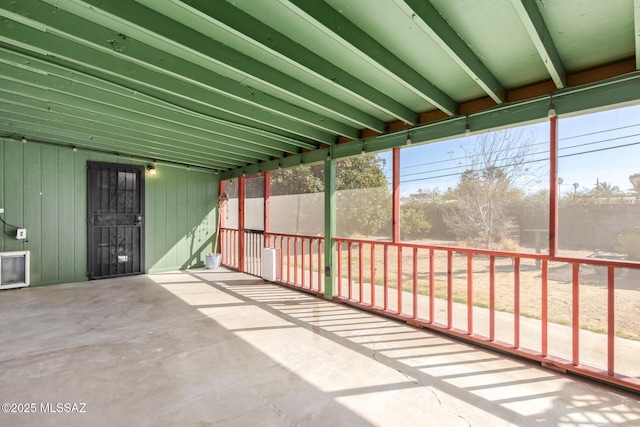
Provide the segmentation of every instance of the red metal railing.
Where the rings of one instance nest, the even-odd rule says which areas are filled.
[[[640,343],[617,336],[620,326],[615,313],[623,297],[616,297],[618,276],[624,271],[640,271],[640,265],[631,262],[597,259],[552,258],[548,255],[341,238],[337,238],[337,276],[335,300],[400,319],[412,325],[437,330],[474,343],[534,360],[549,366],[578,373],[628,388],[640,391],[640,368],[624,352],[635,353],[626,346],[630,341],[640,349]],[[320,296],[324,291],[323,237],[289,234],[264,233],[264,246],[277,249],[276,276],[278,282]],[[603,269],[601,290],[604,294],[601,304],[605,327],[596,333],[580,327],[585,315],[581,310],[581,289],[592,285],[580,283],[583,274]],[[238,269],[238,230],[222,229],[223,265]],[[530,290],[532,277],[535,282],[537,311],[532,314],[522,309],[531,302],[523,298],[523,290]],[[558,319],[556,312],[566,306],[565,319]],[[499,299],[508,300],[509,306],[500,305]],[[563,273],[563,282],[558,282],[557,275]],[[478,290],[485,292],[487,296],[478,296]],[[590,343],[595,335],[596,344]]]
[[[616,346],[622,339],[616,335],[616,273],[625,269],[638,270],[640,265],[631,262],[596,259],[551,258],[547,255],[350,239],[337,238],[337,300],[402,320],[412,325],[434,329],[473,342],[538,361],[558,368],[583,374],[632,389],[640,390],[640,381],[636,372],[633,363],[618,363],[626,358],[616,358]],[[603,279],[606,291],[606,303],[602,305],[602,311],[606,310],[606,331],[591,332],[581,328],[580,282],[581,275],[599,268],[605,268],[607,273]],[[567,321],[550,321],[550,261],[555,275],[560,271],[565,272],[570,292],[563,290],[570,298],[570,310]],[[535,315],[521,312],[522,304],[530,302],[521,300],[522,279],[526,272],[528,280],[534,276],[539,290],[539,308]],[[600,355],[599,349],[581,345],[581,337],[588,334],[590,339],[599,340],[607,350]],[[510,301],[511,307],[497,307],[497,296],[499,292]],[[481,300],[475,296],[478,288],[488,289],[488,298]],[[510,295],[505,295],[505,286],[498,290],[498,280],[509,289]],[[532,340],[531,330],[540,335]],[[549,347],[554,348],[556,354],[549,354]],[[395,273],[390,267],[397,264]],[[560,304],[554,301],[554,308]]]
[[[306,236],[289,234],[265,233],[265,246],[277,249],[276,276],[277,281],[297,288],[317,294],[324,292],[323,255],[323,246],[324,238],[317,236]]]
[[[238,249],[239,230],[236,229],[220,228],[220,243],[222,259],[220,263],[224,266],[235,269],[239,269],[240,259]]]

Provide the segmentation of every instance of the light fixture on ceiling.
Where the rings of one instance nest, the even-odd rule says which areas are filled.
[[[148,173],[149,171],[149,175],[156,175],[157,172],[156,169],[155,165],[148,165],[147,168]]]
[[[469,124],[469,117],[467,116],[466,115],[466,119],[464,132],[466,136],[470,136],[471,132]]]
[[[26,137],[23,136],[21,140],[22,143],[25,144],[27,143],[27,141]]]
[[[411,145],[412,143],[411,135],[409,131],[407,132],[406,145]]]
[[[72,150],[74,153],[78,151],[77,147],[75,146],[73,146]]]
[[[362,147],[361,154],[364,155],[366,154],[364,140],[362,143]]]
[[[555,106],[552,99],[550,101],[548,113],[548,118],[551,118],[556,117],[556,113]]]

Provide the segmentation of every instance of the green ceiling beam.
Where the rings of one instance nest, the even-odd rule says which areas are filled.
[[[557,115],[569,115],[591,110],[598,110],[624,103],[637,103],[640,98],[640,71],[614,79],[610,79],[590,85],[566,88],[553,94],[553,101]],[[464,136],[467,117],[453,117],[444,120],[414,127],[410,129],[361,140],[357,140],[331,146],[331,157],[335,159],[357,155],[362,152],[363,144],[367,153],[385,151],[398,147],[406,147],[407,133],[411,131],[411,139],[421,144],[434,142]],[[516,103],[508,103],[468,116],[471,132],[481,132],[538,121],[546,120],[551,98],[546,96]],[[222,180],[237,177],[238,169],[221,173]],[[285,166],[289,167],[302,162],[302,156],[293,156],[295,160]],[[315,158],[326,158],[327,149],[319,149]],[[274,169],[263,168],[264,172],[277,169],[277,163]],[[562,116],[558,124],[562,127]],[[281,159],[283,169],[285,159]],[[273,161],[268,164],[273,167]]]
[[[87,117],[79,118],[72,115],[48,109],[43,107],[39,108],[29,105],[29,100],[22,100],[15,102],[7,101],[5,96],[0,102],[0,111],[4,112],[4,118],[10,118],[17,114],[24,117],[29,117],[41,124],[48,124],[53,126],[68,125],[78,129],[82,129],[87,135],[102,135],[106,137],[115,138],[124,143],[128,143],[132,147],[147,147],[151,149],[175,150],[176,145],[182,141],[174,140],[158,135],[152,135],[131,127],[109,123],[101,116],[89,113]],[[236,166],[256,160],[245,157],[244,159],[240,156],[226,157],[222,156],[212,148],[208,150],[204,147],[197,149],[192,148],[186,144],[181,144],[180,154],[189,155],[193,158],[200,158],[217,167],[222,168]]]
[[[127,122],[132,121],[153,125],[159,129],[179,130],[189,136],[218,143],[222,151],[231,154],[237,152],[253,157],[260,158],[267,156],[280,156],[284,152],[291,152],[291,147],[278,141],[269,141],[264,138],[252,137],[260,144],[250,144],[228,136],[222,131],[218,134],[210,130],[193,128],[189,128],[180,124],[180,119],[186,120],[177,113],[157,108],[156,116],[150,115],[147,107],[134,104],[124,108],[120,107],[119,98],[115,94],[79,84],[49,75],[39,75],[35,72],[22,69],[19,74],[14,71],[0,60],[0,76],[5,76],[0,82],[0,87],[9,92],[25,96],[42,99],[54,104],[59,104],[78,109],[80,111],[85,110],[108,115]],[[232,128],[224,131],[231,134],[241,132]],[[64,88],[73,88],[73,93],[62,92]],[[29,78],[28,74],[36,74],[36,76]],[[248,139],[252,135],[241,135]],[[169,121],[175,117],[175,122]],[[137,112],[146,110],[146,113]],[[189,121],[198,123],[196,120]]]
[[[236,83],[213,74],[207,70],[148,47],[137,41],[103,28],[65,12],[52,13],[52,7],[41,2],[31,5],[32,0],[26,0],[30,9],[25,10],[22,2],[13,5],[17,12],[0,9],[0,14],[16,21],[3,21],[3,41],[23,47],[68,60],[74,68],[80,65],[95,75],[105,79],[136,88],[153,96],[201,113],[231,121],[242,120],[250,124],[258,123],[290,132],[310,139],[330,143],[334,141],[333,133],[356,135],[358,130],[309,112],[246,88],[234,98],[217,92],[217,84],[238,87]],[[272,108],[268,110],[261,106],[261,101]],[[312,127],[309,116],[313,116],[314,122]],[[320,129],[321,125],[331,129]]]
[[[109,152],[120,155],[124,157],[135,157],[145,159],[152,161],[162,157],[162,153],[158,152],[141,149],[133,149],[125,152],[117,141],[111,141],[100,138],[94,138],[92,145],[88,145],[84,135],[79,135],[75,133],[61,130],[56,127],[38,125],[30,123],[14,122],[12,123],[0,117],[0,128],[7,129],[7,134],[24,135],[28,143],[29,140],[46,143],[51,140],[47,138],[54,138],[52,142],[58,145],[66,145],[58,141],[66,141],[70,147],[75,146],[90,150],[94,150],[104,152]],[[197,166],[209,169],[215,169],[200,159],[189,159],[185,160],[180,156],[172,156],[169,161],[175,163]]]
[[[292,0],[284,4],[300,17],[326,32],[339,36],[342,44],[349,48],[372,65],[384,72],[392,79],[402,85],[415,94],[449,115],[456,115],[458,106],[456,102],[430,82],[371,37],[352,23],[340,13],[324,2],[320,1],[298,0]]]
[[[146,123],[133,120],[125,115],[116,115],[108,114],[103,111],[98,111],[90,105],[83,107],[84,102],[73,102],[73,98],[67,105],[59,101],[53,102],[49,100],[50,94],[47,90],[22,84],[18,88],[13,82],[0,79],[0,92],[5,100],[23,106],[61,114],[74,119],[88,121],[98,121],[102,123],[146,134],[153,140],[163,140],[174,147],[179,146],[186,149],[211,151],[213,149],[222,157],[242,162],[253,161],[257,158],[283,155],[279,151],[273,150],[269,153],[260,155],[255,152],[244,149],[240,147],[234,148],[232,139],[219,136],[214,138],[203,133],[193,132],[189,134],[172,130],[170,126],[165,127],[157,126],[150,126]]]
[[[634,0],[633,8],[634,10],[634,24],[635,46],[636,70],[640,70],[640,0]]]
[[[0,64],[5,63],[15,68],[15,70],[9,70],[7,75],[16,77],[26,72],[57,77],[69,81],[56,86],[51,86],[50,89],[58,91],[60,87],[73,87],[75,93],[69,96],[78,96],[81,92],[85,99],[93,102],[93,109],[107,109],[109,113],[124,120],[135,120],[162,130],[168,129],[177,131],[187,136],[195,135],[206,140],[213,140],[221,142],[223,146],[238,152],[254,154],[260,153],[269,154],[272,150],[290,152],[297,152],[297,142],[286,136],[216,119],[178,107],[126,88],[28,56],[6,50],[0,47]],[[84,88],[88,91],[82,93],[80,88]],[[304,148],[313,148],[314,146],[310,144]],[[126,103],[131,108],[123,108]]]
[[[504,102],[506,98],[506,91],[496,78],[472,51],[469,47],[447,23],[429,1],[421,0],[394,0],[398,5],[409,17],[413,17],[414,22],[459,66],[498,104]]]
[[[322,81],[333,88],[337,88],[349,96],[406,123],[415,124],[419,115],[392,98],[353,76],[325,59],[259,21],[250,15],[226,2],[212,2],[208,0],[192,0],[187,3],[181,1],[159,2],[155,0],[139,0],[137,1],[166,16],[171,17],[213,39],[229,38],[229,43],[233,43],[232,36],[243,43],[259,49],[271,57],[276,57],[285,62],[292,68]]]
[[[295,79],[247,56],[242,55],[226,46],[224,41],[213,40],[194,30],[130,0],[111,0],[107,2],[102,0],[44,0],[52,5],[92,22],[196,65],[228,77],[233,75],[236,81],[251,87],[251,81],[256,81],[273,91],[294,99],[298,105],[304,105],[306,109],[334,117],[339,117],[342,121],[352,124],[352,128],[365,127],[382,131],[385,126],[384,122]],[[126,49],[123,54],[128,55]]]
[[[561,89],[567,86],[567,74],[561,59],[536,3],[536,0],[511,0],[512,5],[520,18],[541,59],[548,71],[557,88]]]
[[[154,158],[165,160],[178,159],[185,164],[196,160],[217,169],[225,169],[242,165],[242,163],[219,160],[205,153],[194,153],[182,150],[177,154],[174,147],[159,146],[158,144],[151,145],[131,134],[119,132],[112,128],[107,129],[98,123],[87,122],[77,123],[59,115],[51,114],[47,117],[41,118],[32,111],[27,112],[21,111],[7,111],[6,104],[0,103],[0,110],[2,114],[2,123],[10,128],[12,123],[22,126],[31,126],[42,129],[54,129],[65,134],[74,136],[77,141],[85,141],[80,145],[87,148],[94,148],[103,149],[102,144],[107,143],[111,146],[117,146],[120,153],[128,154],[136,150],[143,150]],[[61,143],[66,142],[62,139]]]

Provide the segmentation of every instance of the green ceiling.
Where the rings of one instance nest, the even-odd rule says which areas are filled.
[[[474,131],[544,118],[551,94],[560,114],[639,100],[640,0],[180,0],[0,0],[0,137],[40,141],[118,153],[139,158],[198,166],[222,171],[224,177],[325,159],[328,151],[335,157],[403,145],[409,128],[414,141],[428,141],[462,134],[467,117]]]

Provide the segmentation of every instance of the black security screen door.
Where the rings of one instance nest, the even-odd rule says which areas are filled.
[[[144,273],[144,167],[94,162],[88,162],[88,274],[90,279],[96,279]]]

